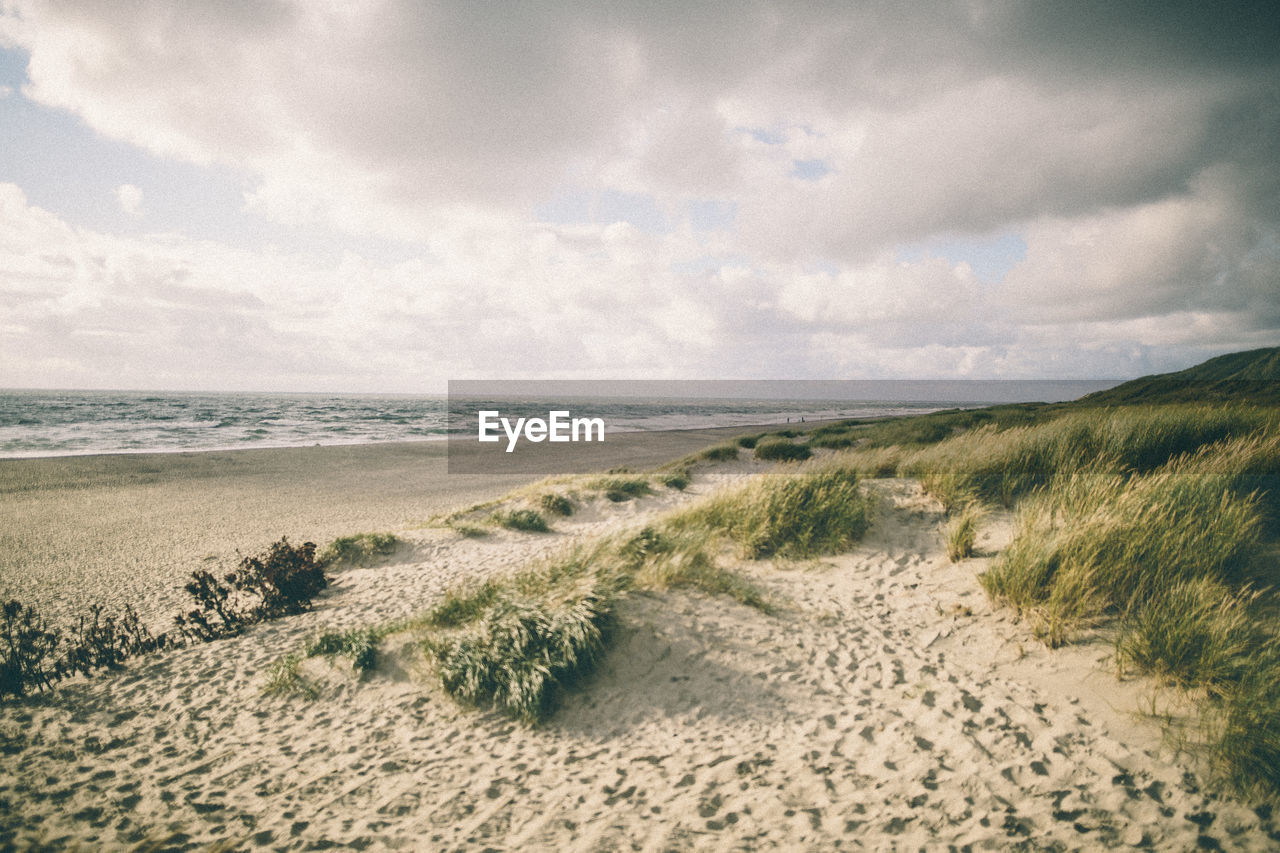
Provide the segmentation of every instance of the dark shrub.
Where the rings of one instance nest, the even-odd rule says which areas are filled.
[[[567,517],[572,515],[573,511],[573,505],[571,501],[563,495],[552,493],[542,494],[538,504],[542,510],[553,515]]]
[[[17,599],[4,603],[0,625],[0,692],[0,697],[7,695],[24,696],[28,686],[35,686],[42,690],[56,680],[56,675],[46,668],[46,661],[52,657],[60,642],[61,633],[51,626],[30,606],[23,606]]]
[[[327,587],[328,582],[321,565],[315,561],[316,544],[308,542],[296,547],[289,545],[285,537],[271,546],[265,554],[255,557],[246,557],[241,562],[238,571],[228,575],[227,579],[237,590],[256,596],[260,600],[251,612],[255,621],[272,619],[285,615],[300,613],[310,609],[312,599]]]

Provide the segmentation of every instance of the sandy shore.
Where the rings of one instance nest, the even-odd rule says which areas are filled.
[[[631,594],[621,605],[619,634],[600,671],[543,726],[529,730],[495,713],[460,708],[431,683],[420,654],[403,638],[391,638],[379,670],[361,680],[346,667],[312,659],[304,670],[320,689],[317,698],[263,696],[268,668],[319,630],[370,624],[420,611],[456,580],[515,570],[573,540],[633,526],[763,469],[743,460],[700,471],[691,488],[613,505],[600,497],[546,534],[501,533],[475,540],[442,530],[402,530],[410,544],[377,566],[341,572],[314,612],[258,626],[244,636],[135,661],[119,673],[66,683],[51,695],[0,706],[0,849],[124,849],[163,840],[162,849],[212,849],[597,850],[1275,849],[1280,840],[1274,820],[1214,792],[1193,762],[1163,745],[1156,724],[1135,714],[1150,686],[1113,678],[1105,643],[1047,652],[1004,613],[993,612],[974,579],[1008,538],[1008,518],[993,517],[982,530],[980,558],[952,565],[944,555],[941,508],[910,481],[874,481],[880,505],[868,538],[849,554],[813,561],[736,563],[785,605],[775,616],[698,593]],[[368,527],[396,528],[367,503]],[[422,517],[405,490],[402,518]],[[466,500],[502,486],[478,482]]]
[[[0,460],[0,598],[16,597],[50,614],[77,612],[93,600],[117,609],[129,602],[152,620],[162,624],[186,602],[181,587],[194,569],[234,565],[238,553],[255,554],[284,535],[296,543],[311,540],[322,546],[338,536],[404,528],[451,509],[495,497],[537,476],[496,472],[477,474],[448,473],[445,442],[403,443],[190,453],[140,454]],[[575,445],[572,453],[559,456],[559,470],[566,472],[599,470],[617,466],[651,467],[705,447],[726,437],[758,431],[750,426],[713,429],[622,434],[600,445]]]

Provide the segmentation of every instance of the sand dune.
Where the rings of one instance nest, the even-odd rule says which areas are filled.
[[[641,501],[596,504],[542,536],[505,532],[477,540],[438,530],[406,533],[412,544],[380,566],[343,572],[314,612],[255,628],[243,637],[136,661],[117,674],[62,685],[53,695],[0,707],[0,845],[107,850],[163,838],[172,849],[201,849],[220,840],[230,849],[569,850],[1097,849],[1101,848],[1275,850],[1278,828],[1241,803],[1214,795],[1190,760],[1163,747],[1156,726],[1133,715],[1143,684],[1118,684],[1097,645],[1048,653],[1029,640],[1023,627],[992,611],[974,579],[985,558],[954,565],[944,556],[941,509],[910,481],[871,481],[882,500],[870,535],[851,554],[800,563],[759,562],[740,566],[786,605],[771,617],[725,599],[692,593],[631,594],[622,604],[616,642],[601,668],[545,725],[530,730],[495,713],[461,708],[432,685],[408,637],[391,637],[383,665],[361,682],[345,667],[312,658],[304,670],[319,685],[319,698],[262,696],[268,667],[321,628],[351,627],[416,612],[455,580],[518,568],[569,541],[631,525],[758,469],[743,461],[700,476],[687,494],[667,491]],[[981,545],[989,556],[1007,534],[998,518],[988,523]]]

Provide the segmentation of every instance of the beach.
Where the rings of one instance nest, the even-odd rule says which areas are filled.
[[[231,564],[241,555],[256,554],[283,535],[296,544],[311,540],[322,546],[337,536],[406,528],[461,506],[497,497],[520,483],[537,478],[533,473],[506,474],[498,464],[479,474],[449,473],[446,441],[390,443],[203,452],[119,454],[0,460],[0,595],[68,614],[95,601],[118,608],[128,602],[154,620],[165,621],[185,601],[181,586],[194,570]],[[575,445],[572,453],[555,456],[556,469],[567,473],[625,466],[648,468],[697,450],[726,437],[752,432],[752,426],[619,434],[602,443]]]
[[[396,552],[362,567],[341,569],[311,612],[256,626],[241,636],[131,660],[119,671],[64,682],[51,692],[0,706],[0,845],[8,849],[794,850],[1041,849],[1274,850],[1278,835],[1272,817],[1215,791],[1194,759],[1165,741],[1155,720],[1137,713],[1152,686],[1140,679],[1117,680],[1105,641],[1048,651],[1008,611],[994,610],[976,580],[1011,535],[1008,513],[984,520],[973,559],[953,564],[945,554],[943,508],[911,479],[867,481],[876,511],[867,537],[846,553],[812,559],[727,560],[780,604],[770,614],[696,590],[631,593],[621,601],[612,646],[595,673],[536,728],[450,700],[408,634],[388,637],[377,669],[360,677],[343,659],[309,658],[302,667],[315,695],[264,695],[271,667],[318,633],[404,619],[434,604],[448,586],[520,570],[575,543],[639,527],[778,466],[746,458],[693,467],[691,484],[623,501],[587,496],[547,534],[501,530],[479,538],[425,523],[433,516],[507,493],[528,478],[444,474],[443,444],[418,444],[6,461],[0,469],[4,578],[61,614],[90,597],[138,602],[156,619],[179,605],[175,587],[194,567],[224,567],[281,536],[319,542],[359,531],[389,531],[401,539]],[[656,436],[620,456],[602,444],[578,470],[653,466],[722,439],[720,432]]]

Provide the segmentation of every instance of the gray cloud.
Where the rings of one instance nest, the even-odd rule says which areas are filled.
[[[255,177],[246,204],[284,224],[313,223],[405,241],[411,264],[244,257],[232,248],[77,233],[53,215],[11,200],[6,222],[14,231],[0,254],[0,296],[19,307],[4,340],[84,338],[110,350],[111,335],[132,335],[150,348],[235,346],[247,354],[224,368],[228,376],[275,370],[280,382],[310,374],[353,383],[393,373],[400,388],[424,371],[476,369],[466,354],[480,337],[495,344],[494,370],[559,372],[572,369],[766,375],[965,373],[1112,372],[1280,337],[1280,171],[1280,25],[1264,4],[1027,3],[979,0],[927,4],[818,2],[492,4],[385,0],[373,4],[18,1],[0,16],[0,41],[30,52],[28,98],[78,114],[96,131],[171,158],[232,165]],[[897,261],[902,246],[1008,232],[1023,235],[1028,256],[988,287],[955,260]],[[534,208],[564,194],[632,198],[666,214],[667,232],[651,234],[601,221],[549,227],[531,222]],[[692,233],[681,210],[692,199],[719,204],[735,216],[713,235]],[[33,259],[60,252],[79,273]],[[172,339],[142,329],[147,323],[185,331]],[[236,324],[278,344],[234,337]],[[821,164],[811,175],[796,174],[798,161]]]

